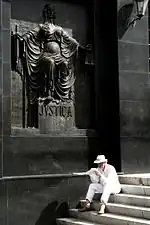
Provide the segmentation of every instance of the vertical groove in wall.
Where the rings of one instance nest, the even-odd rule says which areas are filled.
[[[3,4],[2,5],[2,0],[0,0],[0,6],[1,4],[0,8],[1,12],[0,13],[1,19],[0,17],[0,21],[1,25],[0,23],[1,29],[1,74],[2,90],[2,94],[1,92],[2,97],[1,108],[2,112],[1,110],[2,127],[2,132],[1,130],[2,134],[2,138],[1,149],[1,175],[3,178],[3,34],[2,36],[3,28],[2,14],[3,14],[2,8]]]

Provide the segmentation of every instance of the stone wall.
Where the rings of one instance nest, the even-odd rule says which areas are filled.
[[[58,201],[58,206],[63,202],[67,203],[69,207],[75,207],[80,196],[83,199],[86,191],[85,184],[87,185],[88,181],[83,178],[67,178],[52,178],[50,179],[31,179],[6,181],[0,182],[0,211],[1,209],[0,218],[0,225],[10,225],[14,224],[19,225],[24,225],[28,224],[35,225],[45,225],[52,224],[54,221],[55,213],[52,208],[51,203],[54,201]]]
[[[14,224],[18,225],[29,224],[46,224],[49,222],[51,209],[49,208],[49,204],[54,200],[58,200],[59,203],[63,201],[67,202],[70,205],[75,205],[80,197],[83,198],[87,188],[88,183],[87,179],[75,178],[68,174],[73,172],[83,171],[88,169],[89,139],[89,133],[83,132],[77,134],[63,135],[39,135],[38,131],[30,129],[20,129],[20,127],[12,133],[12,125],[11,116],[12,110],[11,106],[12,96],[11,88],[17,87],[20,92],[16,93],[17,97],[21,91],[21,87],[18,88],[20,82],[19,78],[13,84],[11,74],[11,61],[10,28],[11,10],[13,16],[23,17],[27,15],[30,17],[38,15],[37,10],[41,10],[44,1],[37,1],[40,6],[35,7],[31,5],[27,8],[26,4],[19,1],[0,1],[0,18],[0,77],[0,102],[1,106],[0,117],[0,176],[0,208],[1,212],[0,217],[0,225],[10,225]],[[72,20],[73,29],[77,37],[81,39],[82,44],[84,44],[85,36],[81,27],[76,28],[76,21]],[[45,179],[34,179],[29,176],[47,174],[49,173],[53,175],[51,178]],[[75,12],[70,15],[73,19],[78,9],[80,14],[84,15],[82,6],[78,8],[75,4]],[[88,89],[82,88],[79,101],[84,101],[81,97],[83,92],[85,93]],[[67,28],[69,21],[69,15],[65,14],[65,21]],[[30,177],[20,180],[19,176],[27,175]],[[90,139],[91,147],[94,140],[94,137]],[[68,12],[70,12],[70,3],[68,6]],[[60,22],[64,21],[60,16],[59,21]],[[86,126],[85,121],[80,125]],[[61,7],[58,7],[59,11],[63,11]],[[84,86],[84,82],[79,83],[82,86]],[[32,13],[27,10],[32,8]],[[62,5],[63,9],[65,9],[66,5]],[[22,11],[18,9],[22,6]],[[45,209],[44,214],[41,212]],[[30,20],[34,18],[26,18]],[[66,178],[64,178],[64,174],[66,174]],[[80,23],[84,22],[84,18],[81,22]],[[19,108],[20,103],[16,108]],[[17,12],[12,9],[18,10]],[[82,111],[81,107],[78,108]],[[31,4],[34,2],[30,1]]]
[[[122,164],[123,171],[128,172],[149,172],[150,167],[150,163],[149,158],[150,154],[149,150],[150,144],[149,137],[150,139],[150,88],[149,84],[148,63],[148,59],[149,55],[148,51],[148,13],[140,20],[142,21],[137,21],[135,28],[129,26],[129,29],[124,32],[124,36],[120,37],[118,44],[119,58],[119,70],[120,92],[120,114],[121,136]],[[124,21],[128,18],[133,18],[135,12],[131,5],[128,5],[128,8],[122,8],[122,25],[121,22],[119,28],[123,35],[123,29],[125,30],[125,25]],[[119,0],[120,6],[120,10],[125,4],[132,3],[129,1]],[[121,9],[120,12],[121,15]]]

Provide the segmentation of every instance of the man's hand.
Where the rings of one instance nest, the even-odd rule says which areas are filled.
[[[101,174],[98,170],[97,168],[91,168],[88,172],[89,175],[95,174],[95,175],[100,177],[101,175]]]
[[[94,171],[95,175],[100,177],[101,175],[98,171]]]

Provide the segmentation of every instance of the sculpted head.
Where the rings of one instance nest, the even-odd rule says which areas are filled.
[[[54,6],[50,4],[46,4],[43,9],[43,17],[44,23],[49,22],[50,23],[54,23],[55,21],[56,16],[55,7]]]

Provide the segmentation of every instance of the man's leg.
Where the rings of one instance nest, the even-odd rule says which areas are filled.
[[[105,210],[105,208],[110,196],[110,194],[115,193],[119,193],[120,191],[120,190],[119,186],[115,186],[110,183],[108,183],[104,185],[103,188],[103,192],[101,198],[101,207],[99,211],[99,214],[103,214]]]
[[[97,193],[103,193],[103,186],[99,183],[91,183],[89,186],[88,191],[86,195],[86,201],[87,199],[90,203],[91,202],[96,192]]]
[[[100,200],[101,204],[100,209],[98,213],[101,214],[103,214],[105,212],[105,208],[108,201],[109,197],[111,193],[111,185],[105,184],[103,187],[103,192]]]
[[[103,189],[103,186],[99,183],[91,183],[89,186],[86,196],[85,200],[81,200],[80,202],[83,208],[79,210],[81,211],[85,211],[85,210],[90,208],[90,205],[95,193],[102,193]]]
[[[107,204],[108,200],[109,200],[110,194],[112,194],[119,193],[121,189],[119,185],[115,185],[117,186],[110,184],[112,183],[108,183],[104,185],[103,188],[103,192],[101,198],[101,202],[105,204]]]
[[[109,198],[111,193],[111,186],[109,184],[105,184],[107,185],[104,185],[103,192],[101,198],[101,203],[107,204]]]

